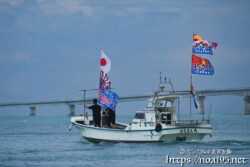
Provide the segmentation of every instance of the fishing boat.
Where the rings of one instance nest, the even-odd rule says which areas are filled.
[[[116,123],[114,128],[96,127],[94,126],[93,117],[88,115],[72,117],[70,121],[71,121],[71,125],[79,129],[81,133],[84,138],[90,141],[97,142],[108,142],[115,143],[119,142],[132,143],[147,143],[156,142],[179,141],[184,141],[201,140],[207,135],[212,136],[212,129],[210,119],[191,120],[183,120],[177,119],[177,115],[176,108],[178,108],[179,100],[181,97],[180,95],[176,95],[173,90],[171,91],[165,91],[163,86],[159,86],[159,90],[153,93],[153,97],[149,99],[146,108],[143,110],[136,111],[135,114],[134,119],[128,124],[117,122]]]
[[[171,80],[167,81],[167,78],[163,83],[161,80],[161,72],[160,75],[160,82],[158,90],[153,93],[151,98],[148,101],[146,108],[135,112],[134,119],[128,124],[117,122],[115,124],[112,128],[108,128],[104,125],[97,127],[94,124],[93,117],[86,114],[84,109],[84,115],[82,116],[71,117],[71,130],[73,126],[79,129],[83,137],[88,140],[96,142],[111,142],[115,143],[119,142],[134,143],[161,142],[172,141],[183,141],[202,140],[207,135],[212,136],[211,118],[197,120],[191,119],[191,96],[193,96],[195,107],[198,108],[196,101],[196,97],[192,82],[192,73],[196,74],[209,75],[213,75],[213,69],[208,60],[201,59],[202,63],[193,61],[200,58],[192,57],[190,84],[190,119],[181,120],[179,115],[179,100],[181,96],[175,93]],[[107,75],[111,67],[111,62],[101,49],[100,74],[99,103],[108,108],[112,109],[116,108],[118,95],[109,89],[111,84]],[[165,90],[165,84],[169,84],[172,90]],[[197,35],[195,33],[193,39],[195,39]],[[203,62],[204,68],[200,68],[202,65]],[[178,112],[176,112],[176,108],[178,108]],[[198,36],[200,41],[201,36]],[[199,68],[198,71],[194,68]],[[102,115],[102,120],[105,118]],[[85,105],[85,99],[84,101],[84,107]]]
[[[115,143],[119,142],[132,143],[142,143],[159,142],[174,141],[197,140],[201,140],[207,135],[212,135],[212,130],[210,120],[186,120],[184,121],[180,120],[176,121],[176,116],[174,106],[170,107],[179,96],[169,95],[171,96],[163,96],[156,99],[149,99],[148,104],[145,110],[136,111],[134,119],[128,124],[117,122],[115,128],[94,127],[92,116],[85,117],[81,116],[73,117],[71,118],[71,122],[81,133],[84,138],[90,141],[99,142],[110,142]],[[170,106],[166,106],[167,103]]]

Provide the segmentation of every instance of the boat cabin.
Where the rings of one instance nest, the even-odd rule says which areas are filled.
[[[137,111],[135,114],[135,116],[131,123],[131,126],[144,127],[151,126],[155,126],[156,122],[157,124],[159,123],[167,125],[174,125],[176,122],[176,115],[175,104],[175,100],[179,98],[181,96],[174,95],[170,95],[172,96],[162,96],[155,98],[153,98],[149,99],[145,110]]]

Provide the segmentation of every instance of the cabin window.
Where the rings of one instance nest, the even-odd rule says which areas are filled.
[[[171,124],[171,114],[162,114],[162,123],[169,124]]]
[[[172,105],[171,101],[167,101],[167,103],[166,107],[172,107]]]
[[[164,100],[159,100],[157,103],[156,107],[165,107],[165,105],[166,101]]]
[[[153,105],[152,101],[148,101],[146,109],[147,108],[152,108],[153,106]]]
[[[136,113],[134,119],[145,119],[145,114],[143,113]]]

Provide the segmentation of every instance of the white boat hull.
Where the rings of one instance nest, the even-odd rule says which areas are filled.
[[[207,135],[212,133],[211,124],[191,125],[172,125],[164,126],[160,132],[156,132],[154,127],[143,128],[134,130],[129,128],[121,129],[101,128],[88,125],[80,124],[75,121],[84,118],[82,117],[72,117],[71,122],[76,128],[80,130],[83,137],[88,140],[96,142],[114,142],[112,143],[121,142],[134,143],[157,142],[161,142],[181,140],[201,140]]]

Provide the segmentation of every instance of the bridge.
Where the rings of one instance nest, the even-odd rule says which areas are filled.
[[[241,96],[244,101],[245,107],[245,115],[250,115],[250,88],[236,88],[234,89],[225,89],[203,90],[197,90],[196,92],[198,104],[198,113],[202,114],[203,112],[204,114],[204,102],[206,98],[206,96],[213,96],[228,95]],[[67,105],[69,108],[69,115],[74,115],[75,113],[75,106],[78,105],[83,105],[84,101],[83,99],[78,99],[80,100],[57,100],[34,102],[20,102],[4,103],[0,103],[0,108],[7,107],[29,107],[30,111],[29,115],[32,116],[36,115],[36,108],[42,106],[64,105]],[[153,94],[142,94],[144,95],[126,96],[120,96],[118,100],[118,102],[140,101],[144,101],[148,99],[149,98],[153,97]],[[176,92],[169,91],[168,93],[162,94],[160,95],[162,96],[164,95],[168,95],[173,93],[177,95],[181,95],[183,97],[190,97],[190,92],[188,91],[174,91]],[[91,104],[93,98],[89,98],[85,99],[85,104]]]

